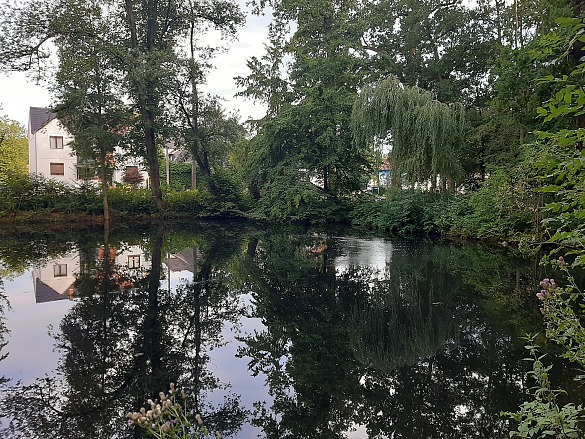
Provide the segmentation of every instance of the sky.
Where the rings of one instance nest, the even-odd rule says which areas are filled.
[[[210,74],[205,90],[209,93],[218,95],[225,99],[224,106],[229,110],[238,110],[243,121],[249,118],[259,118],[264,115],[265,109],[261,104],[239,97],[235,99],[234,94],[239,91],[233,78],[237,76],[246,76],[249,72],[246,66],[246,60],[252,56],[262,56],[264,52],[264,45],[267,41],[267,28],[271,19],[269,15],[259,17],[251,15],[245,4],[245,0],[237,0],[243,10],[247,13],[246,25],[239,30],[237,41],[229,43],[229,51],[218,54],[213,63],[216,67]],[[26,127],[28,123],[29,107],[45,107],[51,105],[51,96],[45,86],[28,79],[26,73],[0,73],[0,115],[5,115]]]

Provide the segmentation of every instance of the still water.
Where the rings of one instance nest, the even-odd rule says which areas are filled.
[[[533,293],[543,273],[536,263],[514,257],[509,251],[467,244],[457,245],[415,239],[365,238],[346,232],[316,231],[291,228],[268,231],[236,226],[205,224],[188,227],[154,227],[140,232],[129,230],[111,231],[14,233],[0,235],[0,271],[3,281],[0,299],[0,438],[128,438],[141,436],[127,425],[126,413],[135,410],[173,382],[188,390],[190,407],[201,414],[209,427],[233,438],[506,438],[510,427],[499,411],[514,410],[526,396],[525,374],[530,365],[520,360],[526,356],[520,336],[540,330],[541,321]]]

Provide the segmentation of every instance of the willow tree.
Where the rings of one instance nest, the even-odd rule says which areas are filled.
[[[463,176],[463,169],[458,158],[458,151],[463,139],[464,115],[463,105],[457,104],[445,104],[436,100],[433,94],[418,87],[405,86],[395,78],[388,78],[367,86],[362,90],[354,104],[352,114],[352,124],[355,142],[360,146],[369,145],[386,138],[391,144],[391,164],[395,183],[399,182],[399,176],[406,175],[407,180],[412,183],[425,183],[430,181],[434,189],[439,178],[444,188],[448,185],[454,188],[454,182]]]

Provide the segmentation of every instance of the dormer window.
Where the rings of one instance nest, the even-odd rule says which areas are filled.
[[[50,145],[50,149],[63,149],[63,137],[61,136],[50,136],[49,139]]]

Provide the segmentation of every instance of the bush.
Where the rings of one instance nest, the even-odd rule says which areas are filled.
[[[93,213],[101,211],[101,198],[97,190],[87,185],[77,188],[37,175],[28,175],[24,176],[16,176],[10,179],[0,189],[0,210],[9,212],[30,211],[44,211],[57,212],[55,211]]]
[[[495,238],[510,237],[529,230],[532,225],[532,217],[526,204],[529,193],[515,186],[507,174],[503,170],[499,170],[494,173],[480,186],[479,190],[469,195],[469,212],[454,223],[454,231],[458,234],[475,236],[481,238]]]
[[[243,188],[233,175],[222,170],[218,170],[203,182],[202,196],[201,203],[203,208],[202,215],[210,217],[236,217],[241,216],[252,208],[253,204],[251,197],[245,196]]]
[[[192,183],[192,164],[189,162],[169,162],[170,180],[170,184],[168,187],[169,189],[180,190],[186,190],[191,189]],[[163,184],[163,186],[167,187],[166,180]]]
[[[436,234],[487,239],[495,239],[510,238],[527,231],[532,227],[532,215],[526,201],[530,194],[513,186],[505,173],[500,171],[495,173],[480,186],[479,190],[466,195],[456,194],[438,194],[416,190],[394,190],[387,193],[386,198],[368,196],[358,199],[350,217],[353,225],[358,227],[381,230],[392,233],[406,235],[416,233]]]
[[[198,190],[190,190],[184,191],[170,190],[165,192],[164,198],[170,210],[179,213],[191,213],[199,216],[204,211],[205,207],[209,202],[209,193],[204,193]]]
[[[325,192],[308,181],[295,175],[286,173],[274,177],[266,188],[259,205],[255,212],[257,217],[283,222],[307,221],[312,222],[343,221],[347,220],[348,208],[342,200]]]
[[[142,215],[154,214],[158,211],[153,199],[151,191],[147,189],[143,189],[126,186],[119,186],[109,191],[109,204],[111,209],[125,214]]]
[[[371,228],[404,235],[416,233],[440,233],[441,229],[436,221],[443,206],[448,205],[444,202],[445,196],[414,190],[394,190],[388,192],[385,199],[369,196],[359,199],[350,217],[354,226]]]

